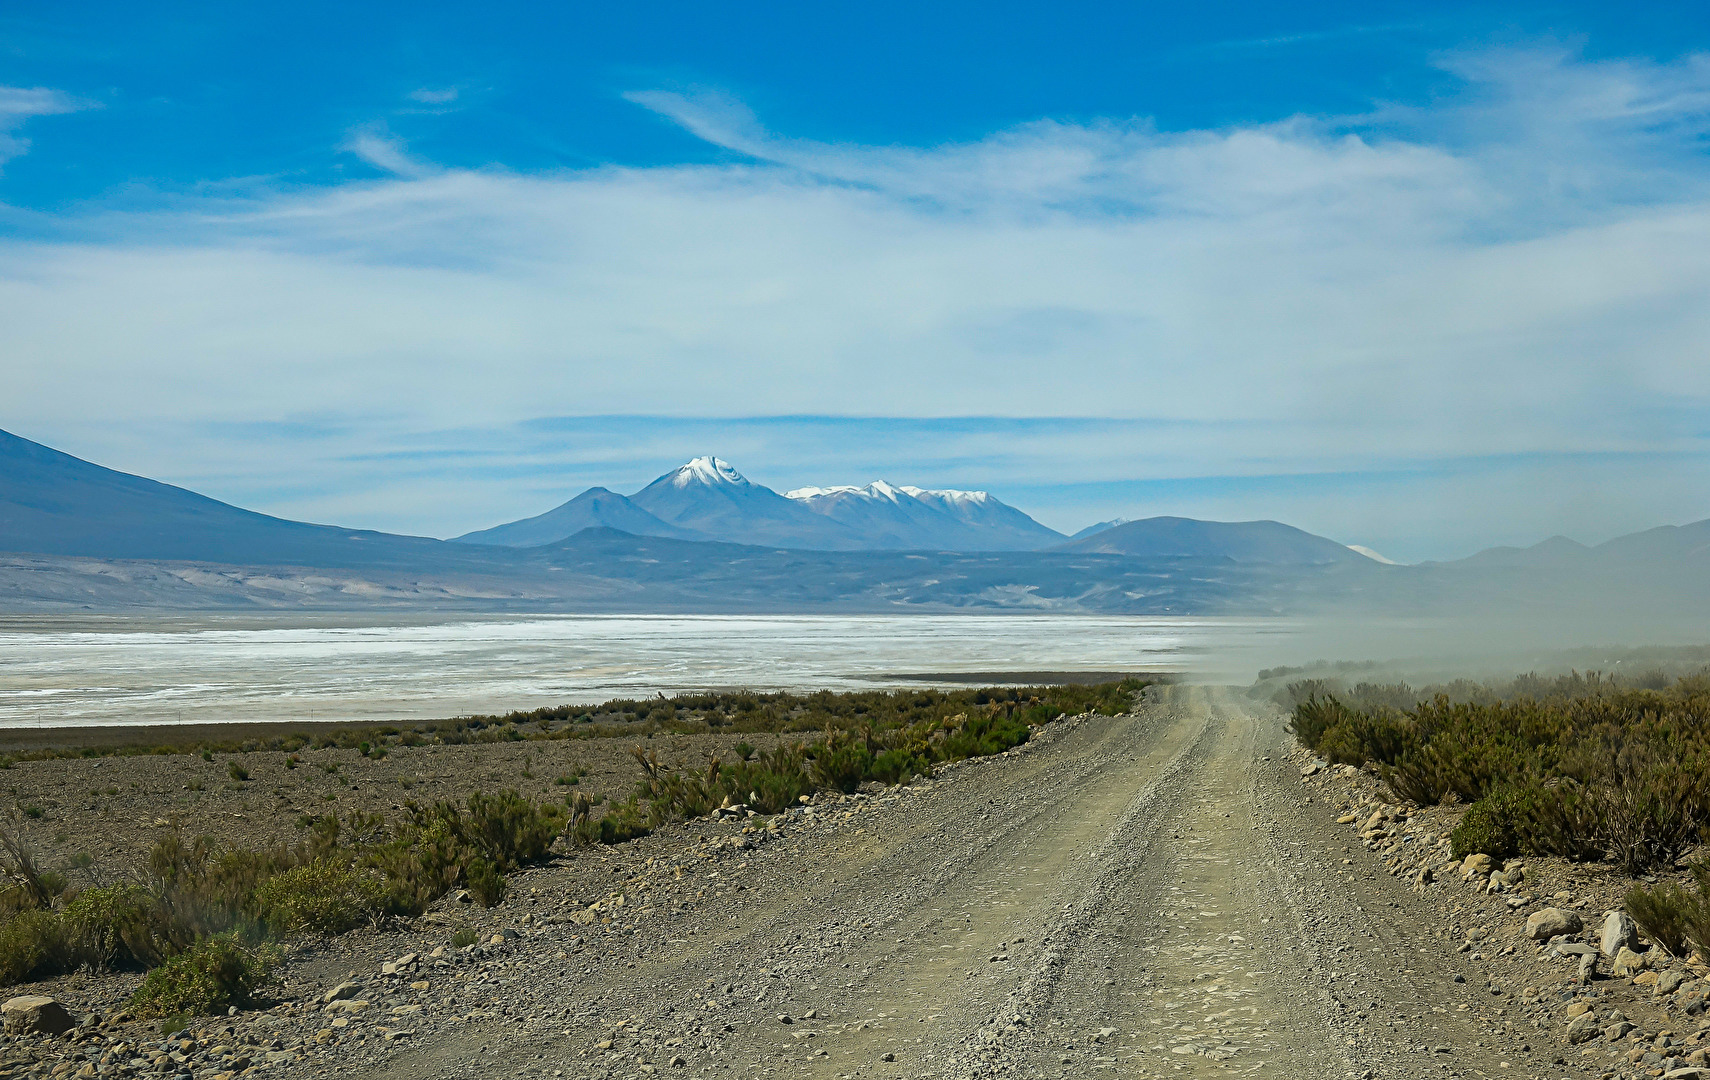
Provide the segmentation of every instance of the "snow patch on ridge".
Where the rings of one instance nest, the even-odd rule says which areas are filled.
[[[1382,564],[1389,565],[1400,565],[1367,546],[1355,544],[1346,545],[1350,550]]]
[[[902,496],[925,500],[965,504],[982,504],[990,500],[989,493],[982,491],[938,490],[907,486],[895,486],[881,480],[862,487],[847,485],[824,487],[803,487],[784,492],[786,497],[802,501],[808,501],[831,496],[843,495],[898,503]]]

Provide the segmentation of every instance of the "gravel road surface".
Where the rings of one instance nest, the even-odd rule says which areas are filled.
[[[646,899],[648,916],[587,928],[551,918],[479,964],[442,965],[426,1007],[457,1020],[388,1041],[383,1055],[353,1049],[340,1073],[379,1077],[937,1077],[1219,1076],[1376,1078],[1567,1075],[1558,1040],[1504,1025],[1486,980],[1434,929],[1441,916],[1397,878],[1346,872],[1342,843],[1303,787],[1281,718],[1250,701],[1205,687],[1155,688],[1136,714],[1066,721],[1018,752],[952,769],[908,794],[859,802],[817,831],[797,831],[734,856],[674,855],[640,841],[608,867],[613,889]]]

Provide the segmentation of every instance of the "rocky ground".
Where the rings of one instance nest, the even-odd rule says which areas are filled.
[[[1388,808],[1371,778],[1301,758],[1269,708],[1209,689],[1168,688],[1127,717],[1072,717],[1002,757],[961,764],[908,787],[820,800],[782,816],[697,821],[618,847],[571,855],[513,878],[509,899],[489,912],[450,898],[422,919],[295,946],[276,1008],[201,1022],[171,1040],[120,1011],[134,977],[82,975],[27,989],[59,998],[86,1024],[67,1036],[13,1035],[0,1044],[0,1075],[375,1077],[976,1077],[995,1076],[1560,1077],[1658,1075],[1702,1062],[1704,973],[1630,948],[1623,978],[1601,952],[1604,919],[1623,883],[1594,869],[1532,860],[1522,867],[1451,864],[1441,843],[1453,811]],[[1581,975],[1585,947],[1600,957]]]

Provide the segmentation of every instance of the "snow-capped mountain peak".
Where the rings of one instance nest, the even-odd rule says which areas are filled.
[[[810,486],[794,489],[784,493],[786,497],[800,501],[809,502],[827,497],[842,496],[898,502],[900,493],[917,489],[898,488],[882,480],[873,482],[863,487],[844,485],[825,487]]]
[[[899,490],[915,498],[936,500],[956,504],[982,504],[990,501],[991,497],[987,491],[969,491],[949,489],[924,489],[905,485]]]
[[[711,455],[706,455],[694,459],[680,467],[671,474],[668,482],[674,488],[684,488],[694,485],[715,485],[726,484],[747,486],[751,483],[726,461]]]

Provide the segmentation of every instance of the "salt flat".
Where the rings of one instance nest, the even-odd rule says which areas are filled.
[[[15,726],[428,718],[732,686],[796,690],[946,684],[959,672],[1188,671],[1292,632],[1282,620],[1137,616],[1004,615],[808,616],[546,615],[441,619],[314,616],[214,616],[202,617],[62,616],[0,619],[0,726]]]

